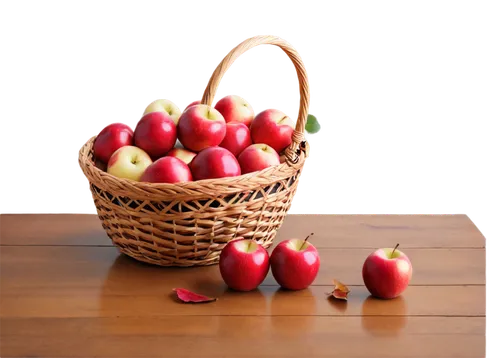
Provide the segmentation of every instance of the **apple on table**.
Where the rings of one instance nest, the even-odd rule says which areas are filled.
[[[303,239],[294,238],[280,242],[274,249],[270,257],[270,264],[272,273],[278,284],[282,287],[289,290],[301,290],[307,288],[312,284],[316,277],[320,267],[320,257],[318,252],[314,245],[307,240],[312,234]]]
[[[180,115],[178,126],[178,136],[179,140],[185,148],[195,152],[199,152],[206,148],[219,145],[223,140],[226,134],[226,123],[223,117],[217,110],[206,105],[199,104],[190,107]]]
[[[151,112],[146,114],[141,118],[136,127],[134,133],[134,144],[148,153],[152,159],[156,159],[166,155],[170,149],[174,147],[177,137],[177,128],[171,116],[166,112]]]
[[[279,165],[280,163],[280,158],[277,152],[270,146],[266,144],[257,143],[252,145],[248,147],[239,155],[238,159],[241,169],[242,174],[258,171],[262,170],[269,167]]]
[[[219,270],[224,281],[231,289],[239,291],[250,291],[256,289],[265,279],[269,270],[269,254],[261,245],[254,240],[250,239],[239,238],[228,242],[220,254],[219,263]]]
[[[390,299],[399,296],[407,287],[411,280],[413,271],[411,262],[407,255],[398,249],[399,243],[393,248],[380,248],[370,254],[366,259],[363,266],[362,273],[363,280],[369,292],[375,297],[385,299]]]
[[[114,152],[108,162],[107,169],[108,173],[117,177],[138,181],[147,168],[152,164],[152,161],[148,154],[143,150],[134,146],[123,146]]]
[[[242,123],[246,126],[249,127],[251,123],[254,118],[254,112],[252,107],[246,100],[239,96],[235,95],[229,95],[219,100],[216,104],[214,108],[220,112],[224,118],[227,123],[235,122],[238,123]]]
[[[143,115],[154,112],[163,112],[167,113],[174,122],[177,125],[181,112],[179,108],[171,101],[167,99],[158,99],[149,104],[144,111]]]
[[[114,123],[105,127],[97,136],[93,144],[94,156],[106,166],[110,158],[116,150],[124,146],[128,146],[133,145],[133,138],[134,132],[130,127],[122,123]]]
[[[276,152],[280,153],[291,144],[293,131],[293,122],[287,115],[280,111],[275,109],[268,109],[258,114],[252,122],[250,128],[252,140],[255,143],[262,143],[270,145]]]

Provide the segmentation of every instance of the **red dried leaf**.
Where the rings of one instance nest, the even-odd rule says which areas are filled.
[[[183,288],[174,288],[173,291],[175,291],[177,295],[178,298],[182,301],[188,303],[203,303],[212,302],[217,300],[217,298],[208,297],[206,296],[195,293]]]
[[[348,287],[339,281],[335,279],[333,281],[334,287],[331,296],[337,299],[347,300],[347,297],[350,291]]]

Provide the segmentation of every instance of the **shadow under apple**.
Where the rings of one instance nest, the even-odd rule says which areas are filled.
[[[407,308],[405,300],[403,296],[400,296],[393,299],[380,299],[373,296],[368,296],[364,301],[362,307],[362,326],[365,331],[374,336],[396,336],[403,330],[407,323]]]

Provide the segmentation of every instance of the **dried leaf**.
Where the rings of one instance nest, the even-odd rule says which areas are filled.
[[[195,293],[183,288],[175,288],[172,290],[176,292],[178,298],[182,301],[186,303],[203,303],[212,302],[217,300],[217,298],[208,297],[206,296]]]
[[[350,291],[348,287],[339,281],[335,279],[333,281],[334,287],[332,292],[331,295],[332,296],[337,299],[347,300],[347,297]]]

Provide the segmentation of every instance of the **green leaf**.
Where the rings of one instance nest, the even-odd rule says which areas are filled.
[[[319,132],[321,128],[321,126],[318,121],[316,117],[313,115],[309,114],[307,118],[305,129],[308,133],[313,134]]]

